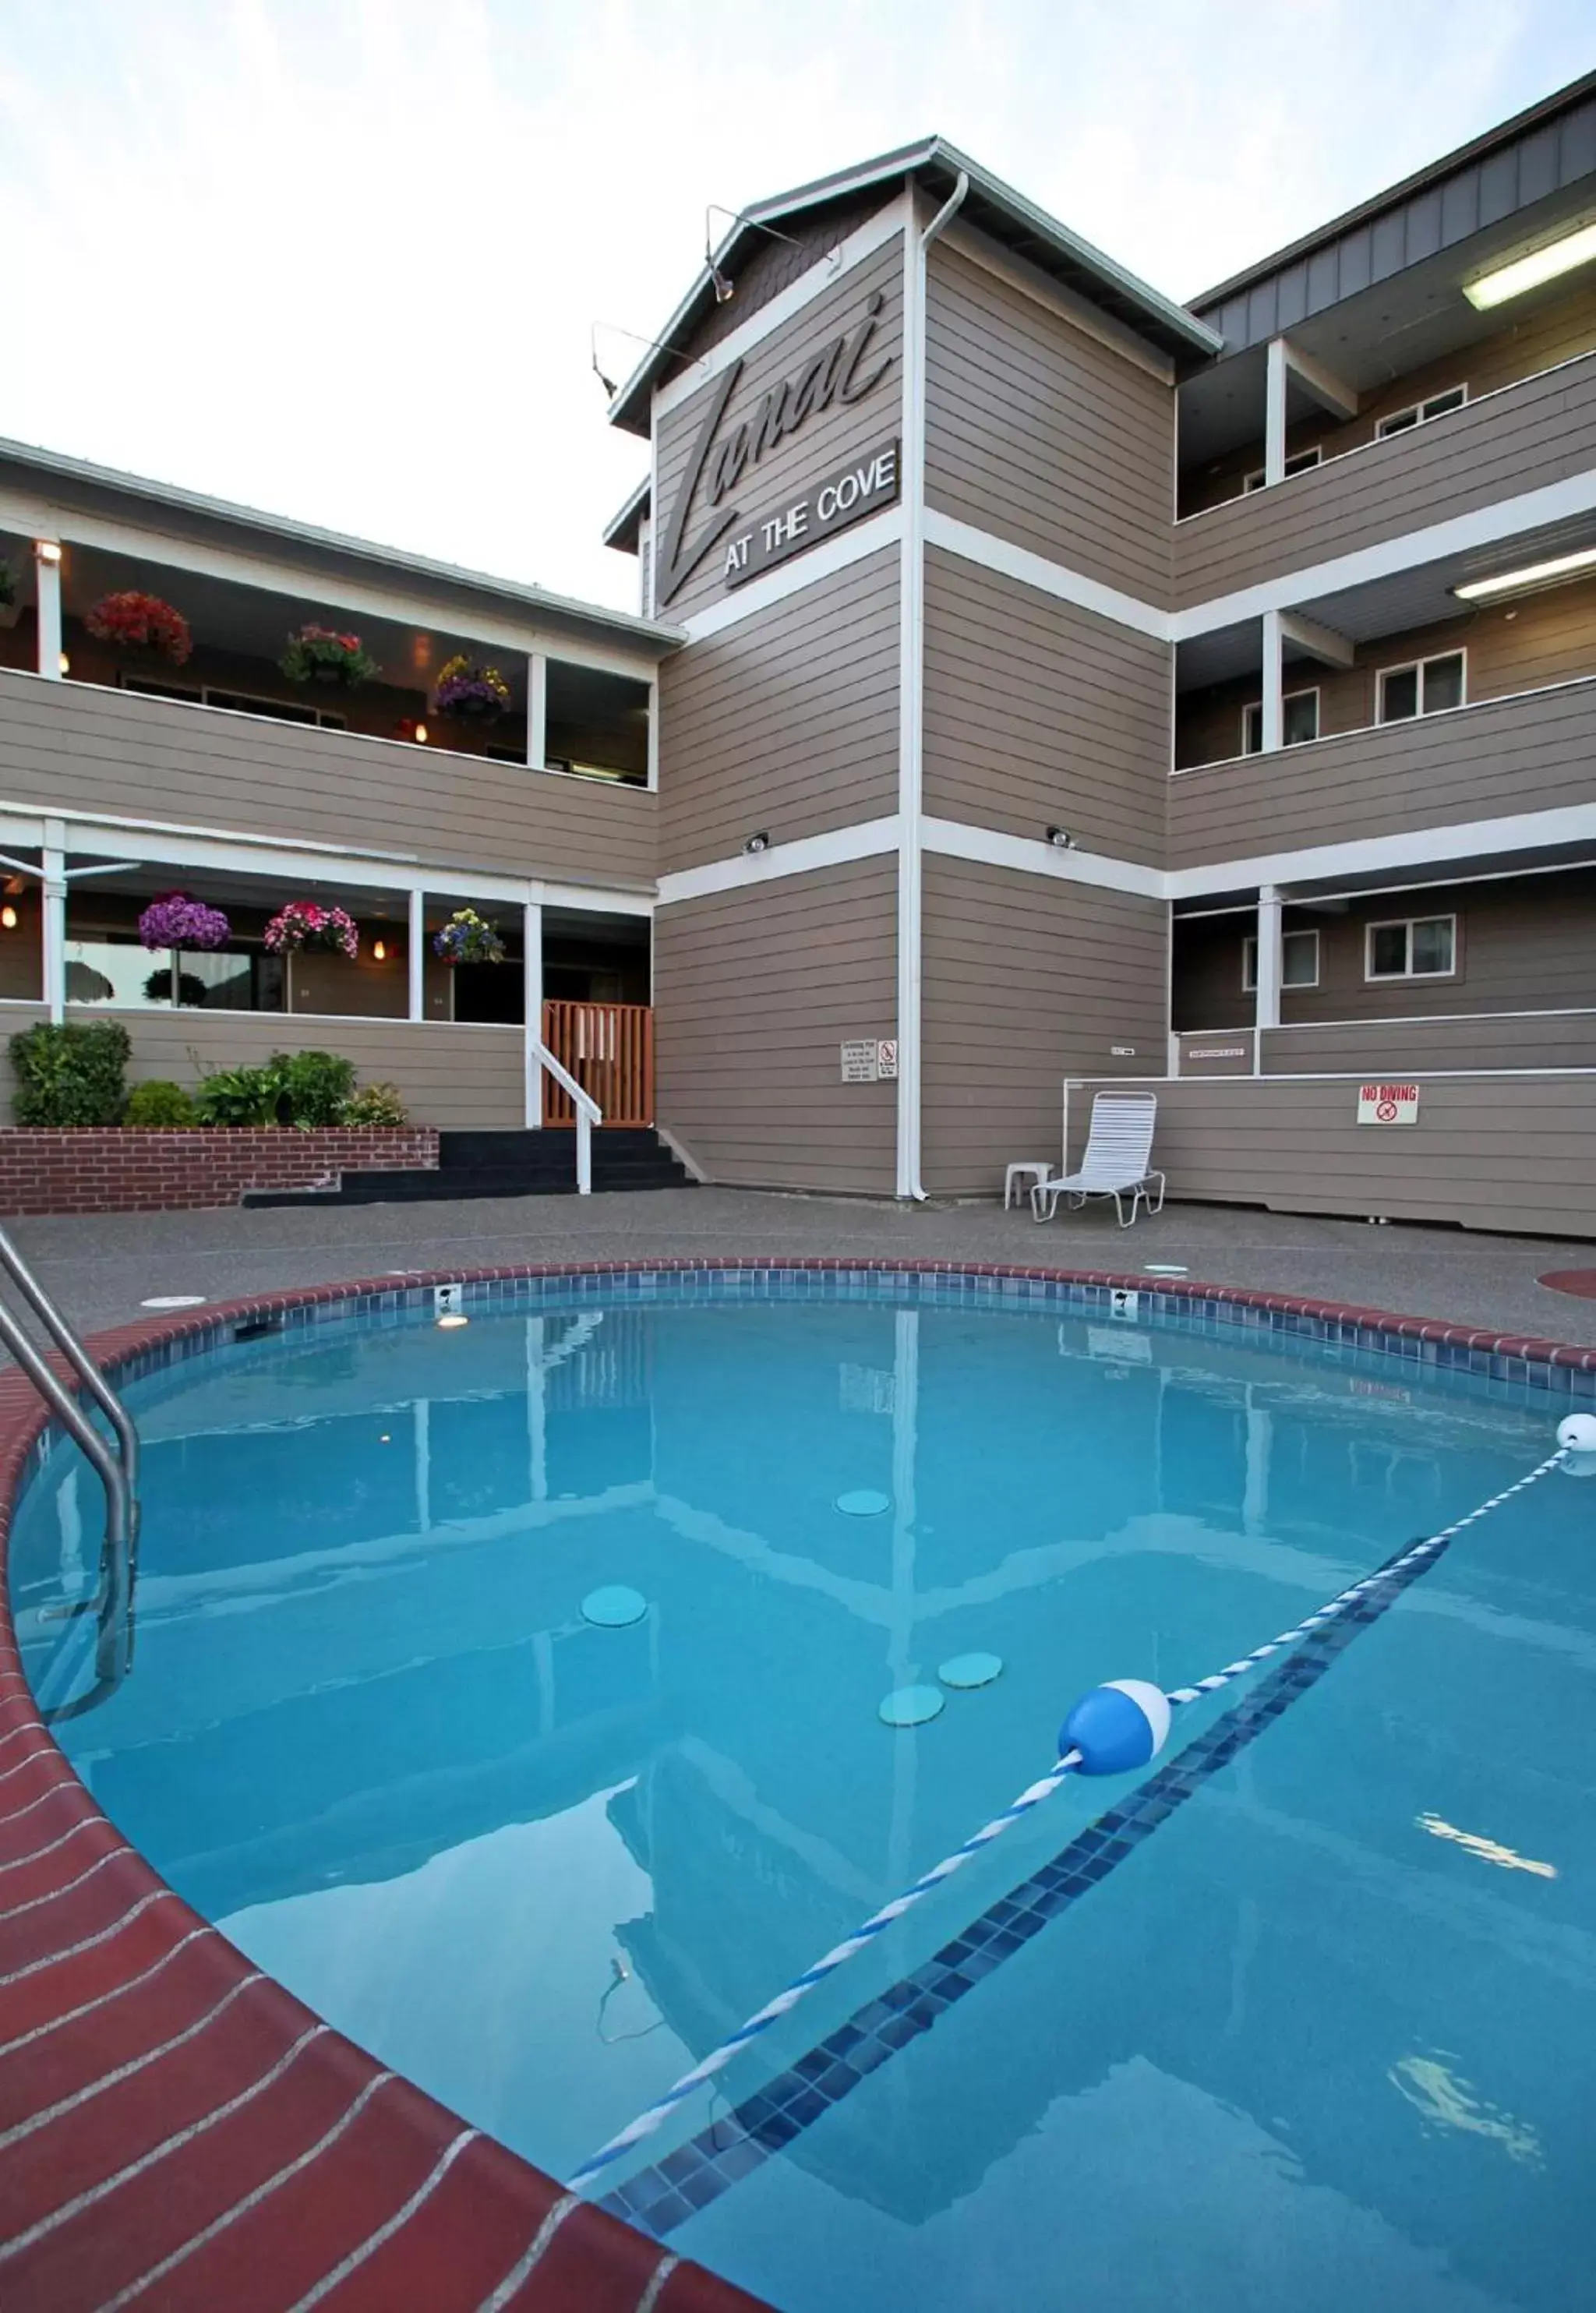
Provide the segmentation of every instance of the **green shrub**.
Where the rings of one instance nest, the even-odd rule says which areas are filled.
[[[217,1070],[204,1077],[195,1095],[195,1105],[201,1122],[212,1127],[241,1128],[277,1124],[283,1092],[281,1071],[276,1059],[265,1064]]]
[[[307,1050],[292,1054],[274,1053],[268,1066],[279,1073],[281,1121],[303,1128],[332,1126],[343,1121],[345,1107],[355,1089],[355,1065],[345,1057],[318,1050]]]
[[[41,1023],[10,1038],[9,1052],[18,1087],[13,1110],[19,1125],[39,1127],[90,1127],[115,1125],[120,1121],[125,1101],[125,1072],[130,1048],[127,1030],[115,1020],[57,1025]]]
[[[193,1099],[186,1089],[174,1081],[156,1079],[136,1085],[128,1097],[124,1120],[126,1126],[148,1129],[186,1129],[197,1126],[200,1120]]]
[[[340,1121],[346,1126],[366,1127],[402,1127],[408,1122],[408,1113],[398,1088],[390,1083],[381,1082],[366,1086],[351,1095],[344,1103]]]

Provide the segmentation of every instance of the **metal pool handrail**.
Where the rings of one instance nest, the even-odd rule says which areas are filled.
[[[114,1691],[131,1667],[133,1653],[132,1608],[138,1526],[139,1447],[136,1429],[119,1397],[90,1357],[73,1328],[31,1271],[6,1231],[0,1227],[0,1265],[31,1306],[92,1399],[104,1410],[114,1431],[115,1448],[109,1445],[77,1398],[57,1376],[11,1307],[0,1300],[0,1341],[93,1467],[105,1491],[106,1516],[100,1583],[95,1596],[68,1607],[41,1610],[46,1619],[63,1619],[91,1611],[99,1617],[95,1686],[75,1702],[40,1712],[47,1722],[79,1715]]]

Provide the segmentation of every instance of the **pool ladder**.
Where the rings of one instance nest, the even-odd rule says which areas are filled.
[[[132,1667],[134,1646],[133,1602],[139,1525],[139,1441],[133,1420],[61,1311],[45,1290],[4,1229],[0,1227],[0,1267],[37,1316],[77,1376],[82,1390],[101,1409],[110,1424],[113,1441],[109,1444],[76,1394],[58,1376],[12,1308],[0,1297],[0,1341],[101,1478],[107,1504],[98,1589],[86,1599],[39,1609],[40,1620],[62,1621],[92,1614],[97,1620],[94,1685],[71,1702],[40,1711],[47,1723],[83,1715],[116,1691]]]

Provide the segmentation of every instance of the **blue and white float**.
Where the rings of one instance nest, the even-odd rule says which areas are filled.
[[[1092,1689],[1074,1704],[1060,1728],[1057,1749],[1061,1759],[1073,1751],[1080,1754],[1080,1772],[1089,1775],[1122,1773],[1146,1765],[1163,1748],[1171,1722],[1171,1704],[1163,1691],[1149,1682],[1120,1679]]]

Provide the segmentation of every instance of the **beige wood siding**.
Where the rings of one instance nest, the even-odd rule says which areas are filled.
[[[1452,1222],[1480,1229],[1587,1237],[1596,1234],[1590,1151],[1596,1143],[1596,1076],[1521,1076],[1506,1103],[1500,1077],[1420,1077],[1420,1121],[1410,1129],[1356,1125],[1356,1080],[1289,1081],[1278,1077],[1188,1079],[1157,1085],[1159,1112],[1153,1161],[1167,1173],[1171,1197],[1267,1206],[1274,1210]],[[1080,1154],[1093,1083],[1071,1089],[1072,1147]],[[1065,1223],[1046,1240],[1050,1257],[1065,1258]]]
[[[519,1027],[272,1015],[151,1011],[117,1014],[133,1039],[128,1083],[167,1077],[189,1086],[219,1069],[259,1063],[275,1051],[315,1049],[340,1053],[355,1062],[361,1083],[385,1081],[396,1084],[415,1123],[452,1128],[520,1128],[523,1122],[523,1037]],[[108,1016],[74,1009],[72,1017]]]
[[[929,256],[926,320],[926,497],[930,506],[1154,604],[1168,600],[1173,481],[1173,391],[1149,372],[943,242]]]
[[[1282,989],[1282,1025],[1536,1012],[1596,1007],[1596,870],[1359,896],[1337,911],[1287,908],[1284,928],[1318,932],[1319,985]],[[1177,924],[1173,982],[1175,1020],[1181,1029],[1199,1030],[1251,1024],[1256,998],[1242,989],[1243,943],[1256,927],[1249,912]],[[1367,926],[1391,919],[1451,915],[1457,922],[1453,975],[1370,981],[1366,978]]]
[[[1168,866],[1176,869],[1212,861],[1430,828],[1510,813],[1530,813],[1590,802],[1596,784],[1596,682],[1586,682],[1178,774],[1171,779]]]
[[[1325,413],[1315,413],[1292,427],[1287,436],[1288,456],[1316,445],[1327,460],[1374,440],[1380,419],[1462,384],[1475,400],[1581,356],[1596,347],[1596,289],[1585,283],[1473,346],[1407,374],[1362,396],[1356,418],[1337,425]],[[1262,383],[1257,400],[1258,434],[1251,444],[1197,474],[1182,476],[1182,514],[1223,502],[1241,490],[1246,475],[1262,469],[1264,458]]]
[[[655,919],[656,1110],[661,1122],[715,1182],[889,1194],[895,1186],[896,1085],[841,1083],[839,1046],[845,1040],[896,1033],[896,857],[869,860],[660,909]]]
[[[1285,668],[1285,690],[1317,690],[1320,736],[1335,736],[1376,724],[1380,672],[1460,649],[1466,654],[1466,698],[1473,703],[1596,675],[1596,577],[1422,628],[1404,630],[1357,646],[1354,666],[1342,670],[1293,659]],[[1183,695],[1177,709],[1177,766],[1187,768],[1234,758],[1242,752],[1243,709],[1260,697],[1259,681],[1254,677]]]
[[[716,437],[725,442],[743,420],[754,418],[764,395],[794,375],[831,340],[865,320],[869,299],[879,293],[884,302],[863,365],[867,372],[889,357],[890,365],[876,388],[852,404],[836,400],[748,467],[718,511],[738,506],[742,525],[782,509],[787,500],[862,452],[889,443],[901,433],[903,242],[896,235],[748,353]],[[706,410],[724,383],[719,374],[656,422],[658,501],[653,520],[659,616],[679,622],[724,595],[722,553],[714,550],[667,602],[664,542]],[[704,478],[697,491],[684,536],[689,543],[701,534],[710,507]]]
[[[422,864],[635,886],[653,882],[657,797],[642,790],[390,743],[12,673],[0,673],[0,801],[232,831],[269,840],[285,836],[417,857]]]
[[[1523,1015],[1292,1025],[1263,1033],[1263,1066],[1265,1074],[1284,1075],[1345,1072],[1364,1077],[1413,1077],[1425,1070],[1596,1069],[1596,1008],[1589,1011]],[[1596,1161],[1592,1165],[1593,1197],[1596,1193]]]
[[[1007,1162],[1059,1156],[1063,1078],[1084,1071],[1162,1072],[1166,1051],[1164,905],[1081,884],[933,856],[925,858],[923,909],[924,1183],[932,1193],[989,1193],[1000,1188]],[[1112,1046],[1132,1048],[1117,1063]]]
[[[1570,478],[1596,465],[1596,355],[1589,355],[1423,427],[1383,440],[1282,483],[1197,515],[1174,529],[1175,595],[1179,605],[1190,606]]]
[[[661,670],[661,868],[666,872],[733,854],[754,830],[765,829],[778,844],[891,813],[897,808],[899,557],[894,547],[818,583],[712,638],[690,645]]]
[[[997,574],[933,549],[927,555],[925,598],[925,791],[926,813],[1039,840],[1048,824],[1063,824],[1089,848],[1153,865],[1161,862],[1169,761],[1169,646]]]

